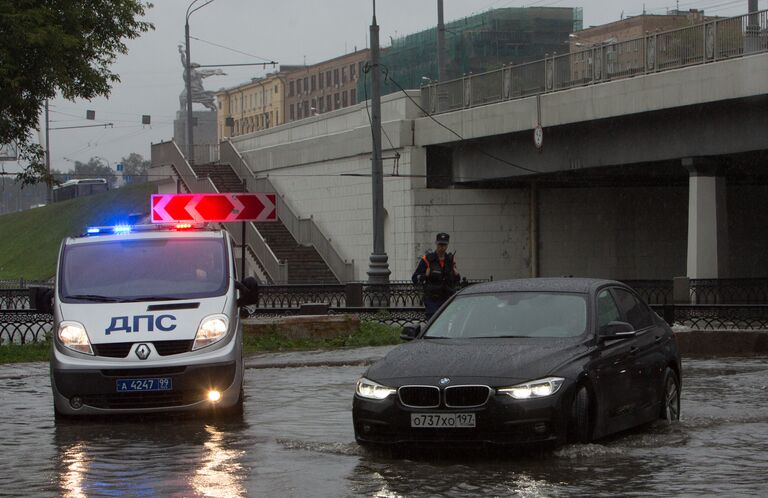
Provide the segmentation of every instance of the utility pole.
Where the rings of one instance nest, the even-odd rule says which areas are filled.
[[[45,105],[45,160],[46,170],[48,178],[46,180],[47,185],[46,198],[46,204],[50,204],[52,200],[51,167],[50,166],[50,150],[49,127],[49,102],[46,98]]]
[[[189,10],[186,17],[185,30],[186,56],[186,68],[185,73],[186,95],[186,143],[187,159],[190,164],[194,162],[193,149],[193,107],[191,87],[191,62],[190,47],[189,16]]]
[[[446,77],[445,70],[445,32],[444,17],[443,0],[437,0],[438,13],[437,36],[437,54],[438,76],[438,80],[441,82],[445,81]]]
[[[371,108],[372,152],[372,204],[373,226],[373,252],[370,256],[368,274],[370,284],[385,284],[389,282],[390,271],[388,264],[388,257],[385,251],[384,236],[383,178],[383,172],[381,142],[381,106],[380,83],[379,50],[379,27],[376,20],[375,9],[375,0],[373,0],[373,16],[370,28],[371,52],[371,71],[372,85]]]

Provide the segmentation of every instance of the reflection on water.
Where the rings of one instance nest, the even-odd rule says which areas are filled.
[[[84,498],[88,496],[83,490],[87,469],[87,462],[83,443],[77,443],[63,450],[62,463],[66,468],[61,477],[62,496],[66,498]]]
[[[200,495],[215,497],[229,497],[242,496],[246,493],[242,483],[243,477],[242,466],[238,460],[243,456],[243,451],[227,449],[223,446],[224,438],[224,433],[213,426],[209,425],[204,428],[210,438],[203,444],[203,454],[200,462],[191,481],[192,486]]]
[[[621,494],[672,495],[766,495],[765,476],[768,472],[768,414],[765,409],[768,362],[765,358],[707,360],[688,360],[684,362],[683,420],[674,426],[658,423],[588,445],[570,445],[554,451],[501,451],[491,452],[445,451],[423,454],[406,452],[395,457],[364,451],[354,443],[350,413],[352,388],[363,367],[341,367],[246,370],[246,420],[237,423],[200,417],[172,418],[163,416],[98,419],[54,424],[46,365],[0,366],[0,435],[0,495],[17,496],[370,496],[613,496]]]

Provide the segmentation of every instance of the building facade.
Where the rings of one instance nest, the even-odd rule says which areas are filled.
[[[285,122],[285,116],[283,112],[285,91],[285,75],[280,72],[268,74],[265,78],[254,78],[248,83],[216,92],[218,112],[217,128],[219,141],[225,138],[242,135],[274,127]]]
[[[369,49],[363,49],[312,65],[304,66],[282,66],[281,71],[285,73],[286,85],[286,95],[284,104],[285,122],[291,122],[357,104],[363,98],[357,91],[357,83],[369,57]]]

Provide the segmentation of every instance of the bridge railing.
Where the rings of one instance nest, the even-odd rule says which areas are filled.
[[[567,54],[549,56],[537,61],[504,67],[496,70],[423,86],[421,90],[422,107],[431,114],[437,114],[587,85],[701,64],[768,51],[768,9],[740,16],[713,20],[682,28],[649,34],[642,37],[619,42],[601,42]]]

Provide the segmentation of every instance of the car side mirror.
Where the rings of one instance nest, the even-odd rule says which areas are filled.
[[[618,339],[632,337],[636,335],[634,328],[630,323],[619,321],[612,321],[600,328],[599,335],[601,339]]]
[[[29,291],[30,307],[40,313],[49,314],[53,314],[53,302],[54,290],[48,287],[36,286],[32,286],[28,289]]]
[[[414,340],[418,336],[421,331],[421,326],[419,325],[410,324],[403,327],[400,337],[401,340],[408,341]]]
[[[250,276],[245,278],[242,282],[236,282],[236,288],[241,292],[237,302],[238,307],[248,306],[249,305],[258,304],[259,295],[258,290],[258,282],[254,277]]]

